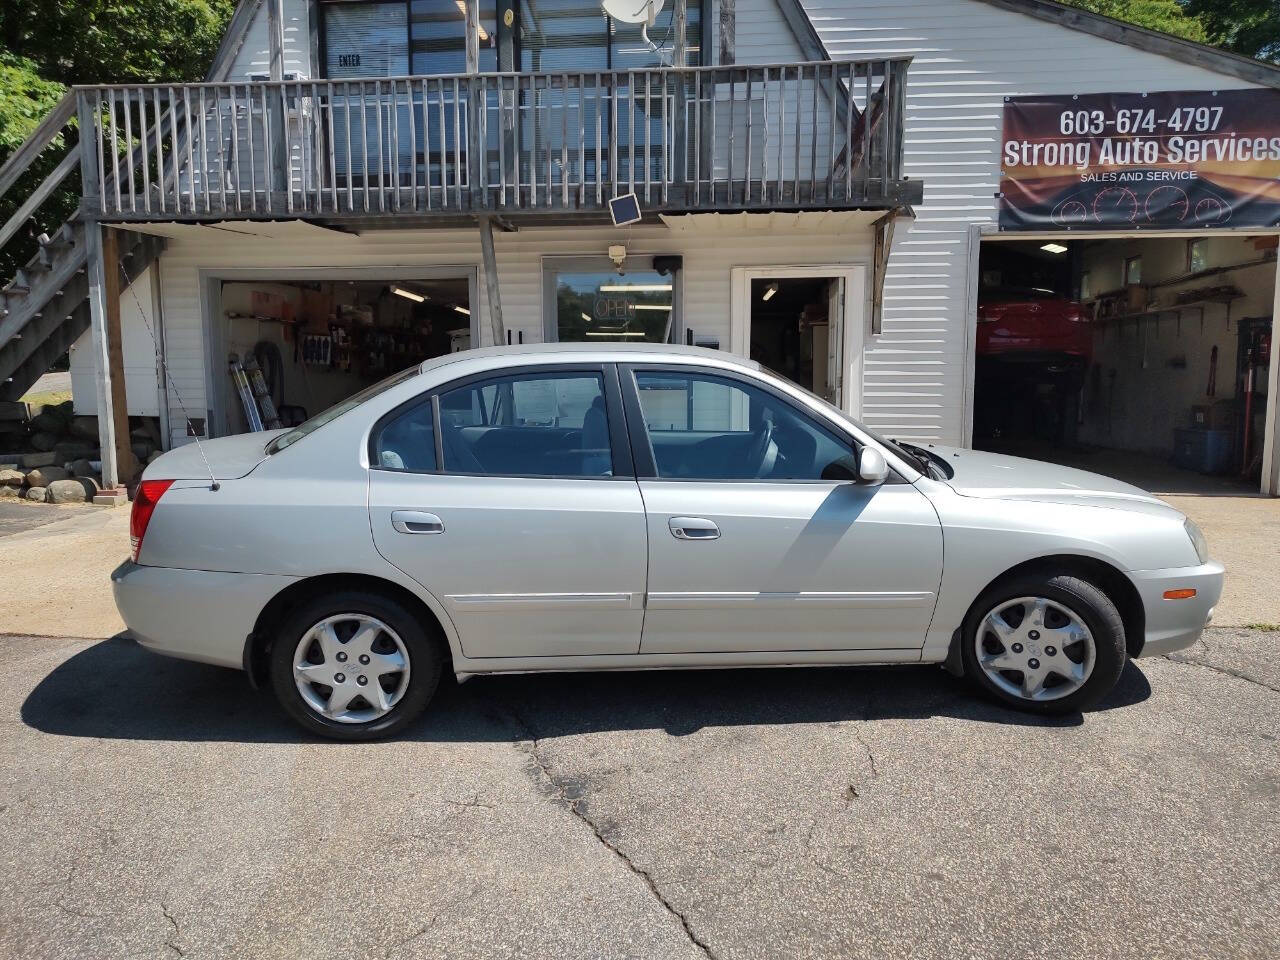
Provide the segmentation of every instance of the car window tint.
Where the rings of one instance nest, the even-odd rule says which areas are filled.
[[[478,382],[440,394],[441,426],[445,470],[451,472],[522,476],[601,477],[614,475],[603,381],[599,373],[565,373],[506,376]]]
[[[726,480],[738,479],[799,480],[839,479],[847,475],[853,445],[788,403],[766,391],[732,379],[707,374],[672,371],[640,371],[635,374],[640,403],[660,478]]]
[[[437,470],[437,466],[432,409],[430,403],[420,403],[383,424],[378,430],[374,439],[374,465],[385,469],[421,472]]]

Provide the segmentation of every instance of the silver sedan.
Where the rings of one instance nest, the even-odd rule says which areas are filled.
[[[427,706],[446,665],[460,678],[504,672],[783,665],[938,663],[1008,705],[1045,714],[1082,710],[1110,691],[1129,657],[1161,654],[1193,644],[1212,616],[1224,579],[1193,522],[1140,489],[1082,471],[966,450],[892,442],[758,365],[712,351],[667,347],[549,345],[475,350],[435,359],[391,377],[294,429],[224,438],[173,450],[148,467],[132,510],[133,557],[113,573],[116,604],[136,641],[158,653],[243,669],[307,729],[340,739],[368,739],[398,732]]]

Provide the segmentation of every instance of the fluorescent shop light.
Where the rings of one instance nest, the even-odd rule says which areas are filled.
[[[427,298],[426,296],[405,288],[392,284],[390,288],[392,293],[405,298],[419,303],[424,302]]]
[[[1041,246],[1040,249],[1053,254],[1061,254],[1068,251],[1068,247],[1058,243],[1050,242]]]
[[[456,304],[453,308],[454,311],[464,315],[470,316],[471,311],[467,308]]]
[[[779,285],[776,281],[768,285],[765,289],[762,296],[762,300],[767,302],[778,293]]]
[[[671,284],[638,284],[636,285],[603,285],[598,288],[600,292],[668,292],[672,290]]]

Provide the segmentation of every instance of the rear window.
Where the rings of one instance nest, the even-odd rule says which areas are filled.
[[[406,381],[419,373],[419,366],[413,366],[390,376],[370,386],[320,413],[272,441],[268,446],[266,452],[271,455],[284,449],[340,416],[361,405],[370,399]]]

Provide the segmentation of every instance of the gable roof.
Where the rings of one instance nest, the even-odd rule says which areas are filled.
[[[1263,86],[1280,88],[1280,66],[1233,53],[1208,45],[1176,37],[1051,0],[978,0],[1008,11],[1032,17],[1151,53],[1171,58]],[[802,6],[802,0],[777,0],[778,5],[807,59],[826,60],[830,57],[812,21]]]
[[[216,82],[226,79],[227,72],[244,42],[256,12],[263,0],[239,0],[223,36],[206,76],[206,82]]]
[[[1183,39],[1051,0],[979,0],[991,5],[1070,28],[1154,54],[1165,56],[1254,83],[1280,89],[1280,66],[1226,51],[1209,45]]]

